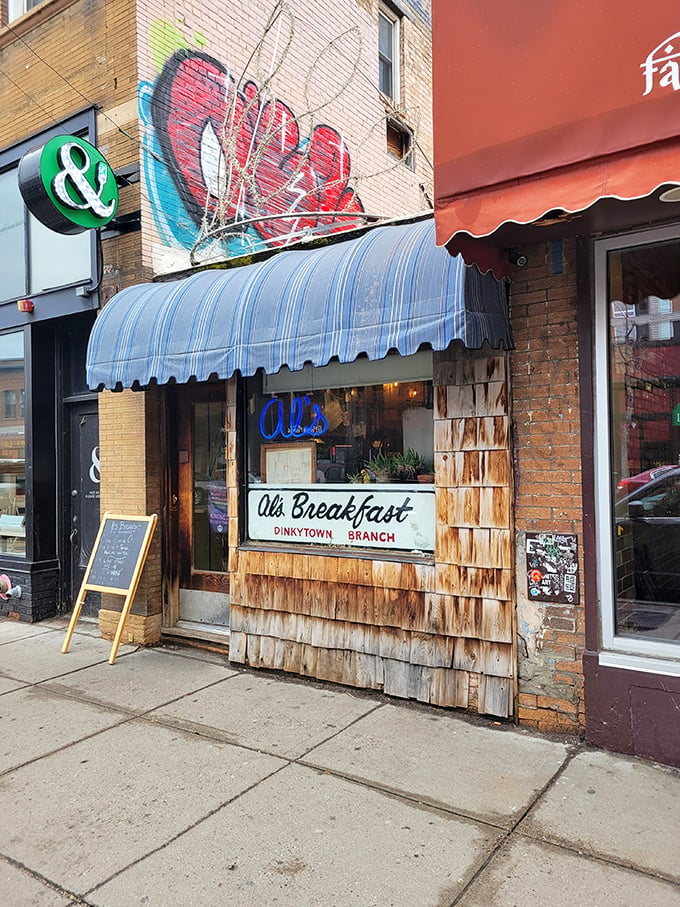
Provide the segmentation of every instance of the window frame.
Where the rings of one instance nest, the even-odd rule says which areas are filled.
[[[8,12],[8,23],[10,24],[42,4],[45,0],[36,0],[36,2],[30,3],[30,0],[8,0],[8,4],[7,8]]]
[[[245,482],[244,506],[240,514],[241,547],[302,553],[310,550],[322,556],[349,556],[432,563],[435,555],[436,525],[434,470],[434,407],[423,404],[432,410],[432,454],[423,450],[420,455],[431,468],[426,478],[397,481],[381,478],[367,483],[350,479],[318,479],[314,454],[313,478],[309,481],[299,477],[311,468],[307,461],[293,463],[298,471],[294,480],[271,483],[257,479]],[[392,501],[390,495],[430,495],[431,501],[418,497],[410,502],[424,514],[432,507],[432,547],[413,545],[397,548],[386,539],[376,539],[350,532],[348,526],[331,524],[329,528],[339,530],[328,543],[317,528],[303,529],[304,537],[287,531],[279,538],[251,535],[252,526],[259,523],[259,517],[286,519],[281,513],[251,513],[251,497],[266,496],[283,498],[300,490],[312,492],[311,505],[318,494],[332,495],[334,490],[338,493],[337,502],[331,502],[332,507],[347,505],[342,497],[363,492],[384,497],[385,505],[394,507],[404,503]],[[321,392],[364,388],[368,385],[388,387],[412,382],[430,385],[432,405],[434,401],[433,358],[431,350],[422,350],[410,356],[391,354],[384,359],[374,361],[363,358],[344,364],[335,362],[316,368],[310,365],[296,373],[284,368],[275,375],[262,374],[261,392],[263,396],[310,395]],[[259,380],[254,376],[243,381],[243,417],[242,450],[244,475],[249,474],[252,426],[262,417],[262,411],[250,403],[248,381]],[[293,445],[280,439],[274,444],[261,440],[256,432],[260,453],[256,456],[262,462],[262,451],[289,448]],[[303,435],[294,444],[302,448],[315,447],[313,439]],[[401,437],[402,448],[420,446],[407,443],[407,437]],[[332,447],[342,448],[344,444],[333,442]],[[377,528],[362,525],[363,530]],[[345,460],[341,458],[336,463],[345,464]],[[333,469],[334,459],[327,468]],[[342,534],[346,529],[347,541]]]
[[[384,3],[380,3],[378,9],[378,83],[381,94],[395,104],[399,104],[401,99],[401,65],[400,67],[402,25],[400,16]],[[382,17],[391,25],[391,59],[384,56],[380,49],[380,21]],[[384,60],[391,65],[392,83],[392,93],[385,92],[381,83],[381,76],[380,63]]]
[[[680,224],[669,226],[609,237],[594,242],[594,372],[595,414],[594,441],[596,538],[600,644],[599,661],[601,665],[680,676],[680,645],[657,639],[645,639],[619,635],[616,631],[615,556],[613,541],[613,528],[615,524],[614,503],[611,490],[612,439],[610,427],[611,410],[610,395],[610,325],[608,291],[608,253],[675,240],[680,244]]]
[[[414,138],[413,132],[400,119],[393,117],[386,118],[386,130],[387,152],[406,167],[409,171],[415,171]],[[391,147],[390,130],[400,138],[404,149],[401,154],[396,154]]]
[[[3,392],[3,420],[21,420],[22,426],[20,434],[23,435],[23,471],[15,473],[11,466],[4,472],[0,463],[0,475],[14,475],[15,491],[14,499],[15,509],[5,516],[14,520],[22,517],[21,525],[14,534],[11,526],[3,527],[1,544],[0,545],[2,557],[24,561],[32,560],[33,541],[28,531],[27,520],[26,501],[29,478],[28,460],[32,461],[31,446],[31,428],[26,418],[25,396],[28,378],[30,355],[30,338],[27,328],[14,326],[0,331],[0,338],[21,336],[22,354],[21,370],[23,377],[22,388],[10,388]],[[4,414],[4,395],[8,393],[15,393],[15,416]],[[23,489],[23,502],[19,511],[19,496],[16,490],[20,476]],[[13,464],[21,462],[21,458],[5,457],[4,461]],[[17,539],[20,545],[20,550],[16,550]]]

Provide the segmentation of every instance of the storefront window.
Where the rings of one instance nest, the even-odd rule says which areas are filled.
[[[74,235],[62,235],[44,226],[33,216],[29,214],[30,286],[30,293],[35,294],[59,287],[87,282],[91,277],[90,230]]]
[[[0,335],[0,386],[4,405],[0,415],[0,551],[25,556],[25,433],[24,410],[24,336],[22,331]]]
[[[3,277],[0,298],[8,299],[20,296],[26,293],[25,260],[25,208],[18,186],[16,168],[0,173],[0,246],[3,251]]]
[[[385,366],[363,361],[359,364],[327,366],[296,379],[294,372],[278,376],[258,375],[247,382],[248,426],[248,526],[250,538],[255,540],[423,551],[434,550],[433,421],[433,387],[404,356],[392,358],[393,380],[385,381]]]
[[[615,574],[614,633],[623,637],[680,642],[680,241],[667,241],[608,251],[607,264],[609,323],[609,381],[611,458],[610,491],[613,512],[612,541]]]

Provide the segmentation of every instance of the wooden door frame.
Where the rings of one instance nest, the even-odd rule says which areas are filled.
[[[192,566],[193,538],[193,464],[192,407],[197,403],[220,402],[227,406],[227,384],[223,381],[207,383],[177,386],[166,388],[163,427],[163,443],[165,467],[164,486],[164,506],[166,531],[164,541],[165,562],[168,566],[164,584],[164,625],[173,627],[180,618],[179,599],[180,589],[191,589],[229,594],[229,574],[194,570]],[[180,463],[180,451],[186,451],[186,462]]]
[[[161,487],[163,520],[161,524],[162,530],[161,542],[163,554],[162,593],[162,624],[164,628],[173,628],[179,619],[179,576],[176,560],[178,547],[177,534],[178,512],[177,471],[175,461],[177,449],[177,388],[173,383],[160,389],[162,397],[161,440],[161,453],[163,466]]]

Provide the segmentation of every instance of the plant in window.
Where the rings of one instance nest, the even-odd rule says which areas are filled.
[[[380,483],[391,481],[395,475],[394,469],[393,456],[384,453],[380,450],[370,461],[366,463],[366,468],[373,481]]]
[[[394,477],[399,481],[404,482],[411,482],[416,481],[418,475],[426,472],[426,464],[424,459],[418,452],[411,448],[403,453],[393,455],[392,460],[392,465]]]

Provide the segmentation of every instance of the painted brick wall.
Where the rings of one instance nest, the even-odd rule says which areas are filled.
[[[583,586],[581,469],[575,253],[573,244],[565,243],[562,255],[554,259],[549,245],[540,245],[527,249],[528,267],[514,272],[511,293],[512,323],[516,348],[512,355],[512,387],[515,476],[515,510],[519,660],[519,721],[546,731],[577,733],[583,728],[583,694],[582,655],[584,647],[584,595],[596,593]],[[525,555],[526,533],[540,531],[574,533],[578,536],[581,585],[578,605],[550,605],[528,600]],[[551,273],[555,264],[562,267],[562,273]]]
[[[340,153],[336,138],[323,140],[316,160],[351,159],[349,186],[354,189],[367,213],[394,218],[428,208],[421,186],[430,191],[432,178],[431,71],[429,3],[410,3],[410,15],[403,18],[402,95],[397,115],[417,133],[414,172],[387,153],[385,107],[378,90],[378,0],[344,0],[335,4],[312,3],[307,0],[288,0],[284,14],[259,53],[255,52],[276,3],[272,0],[233,0],[226,8],[216,0],[208,0],[199,7],[179,7],[169,0],[140,0],[137,9],[141,106],[147,150],[144,186],[144,261],[157,273],[169,273],[189,267],[189,252],[199,234],[206,205],[212,215],[214,195],[206,198],[205,186],[192,188],[190,164],[182,162],[179,188],[169,177],[163,159],[172,154],[157,139],[162,132],[163,142],[192,149],[189,156],[204,177],[208,170],[198,163],[201,136],[207,134],[205,113],[192,121],[193,100],[200,97],[202,110],[210,109],[214,134],[222,134],[225,119],[242,120],[242,108],[232,115],[227,109],[224,85],[247,78],[252,83],[248,99],[268,86],[287,108],[286,124],[292,115],[299,117],[299,153],[306,153],[305,144],[316,127],[325,126],[338,133],[344,145]],[[286,170],[299,166],[292,129],[281,127],[280,162],[258,171],[251,181],[265,194]],[[251,159],[276,161],[274,142],[265,153],[249,132],[243,143],[253,149]],[[319,206],[323,211],[336,207],[328,187],[336,178],[320,179]],[[303,179],[280,197],[293,206],[308,183]],[[172,56],[180,48],[192,53],[192,66],[182,68]],[[219,139],[212,137],[214,160],[218,160]],[[235,210],[243,211],[237,192],[232,199]],[[201,77],[192,72],[191,67],[200,68]],[[229,154],[229,139],[222,144]],[[157,137],[152,142],[151,123]],[[197,54],[208,55],[209,64]]]

